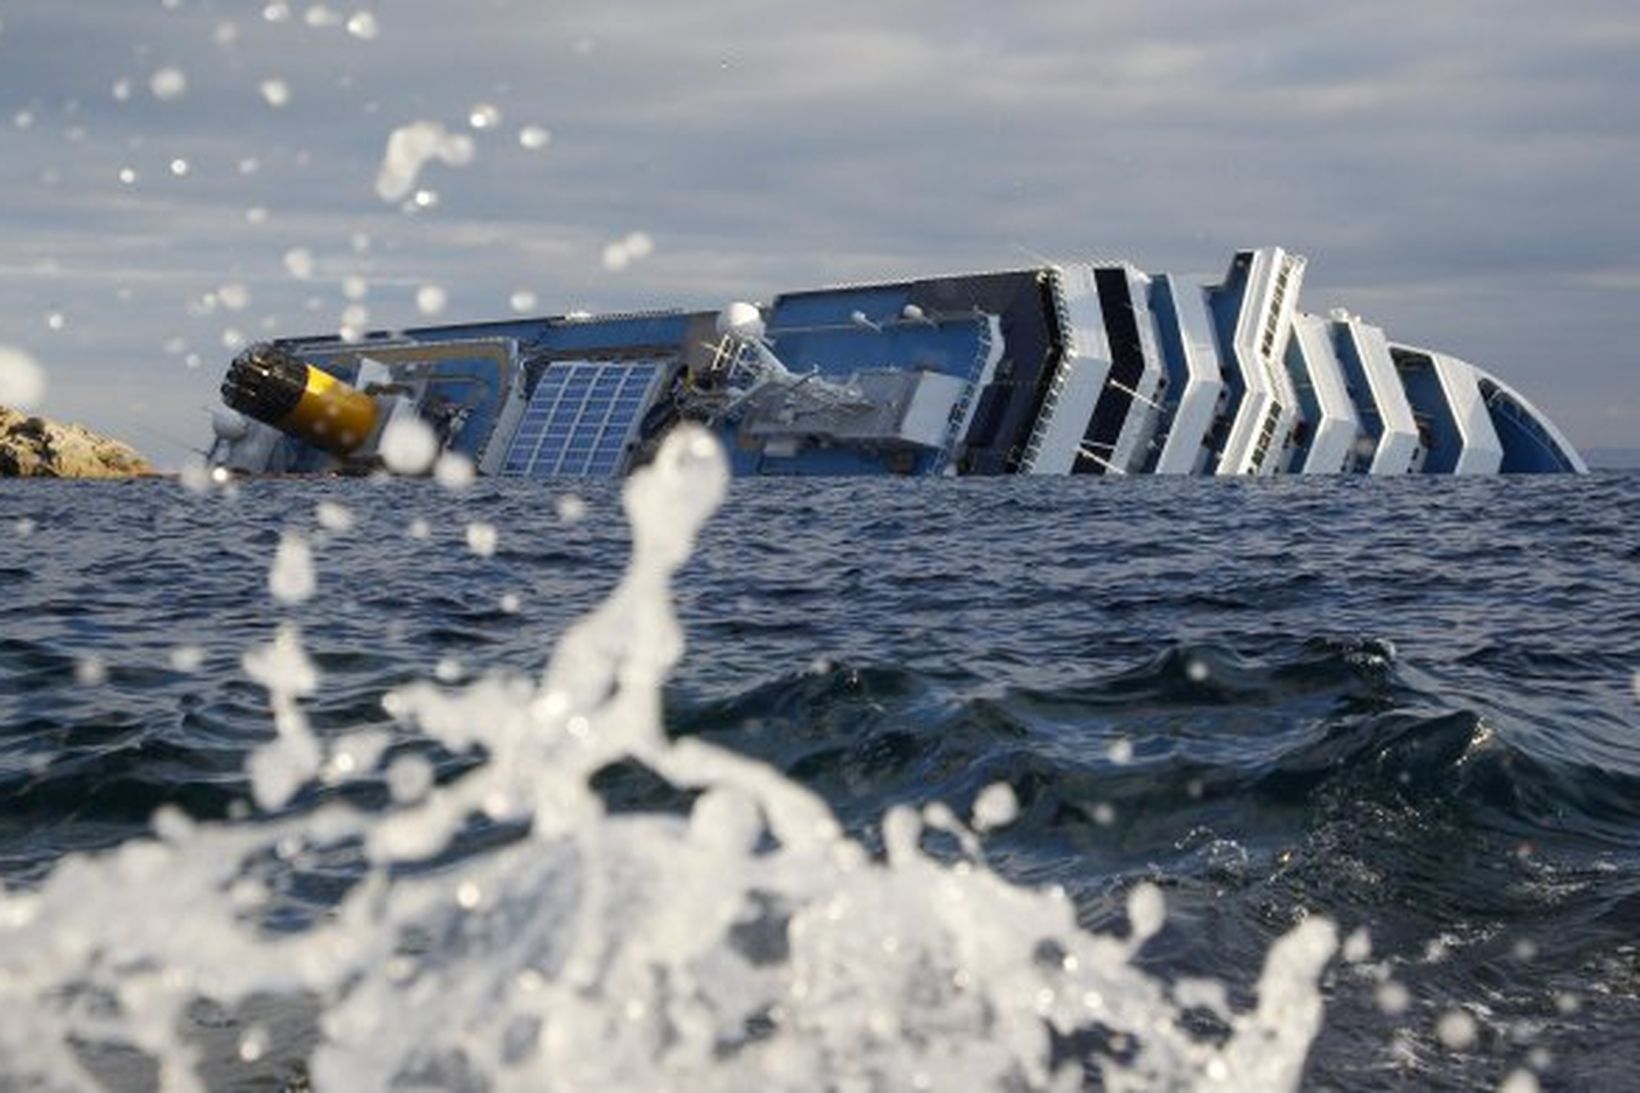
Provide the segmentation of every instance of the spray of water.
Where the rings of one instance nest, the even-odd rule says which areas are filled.
[[[215,1086],[193,1016],[206,1003],[232,1015],[233,1066],[292,1051],[319,1089],[1078,1089],[1095,1072],[1107,1088],[1294,1088],[1322,1014],[1316,979],[1337,945],[1331,924],[1311,918],[1272,946],[1251,1011],[1232,1011],[1223,991],[1169,984],[1136,969],[1131,958],[1166,918],[1161,891],[1145,884],[1132,892],[1126,938],[1085,933],[1062,891],[1014,887],[984,866],[978,830],[1009,822],[1017,809],[1005,787],[990,789],[970,825],[939,804],[887,814],[879,857],[844,835],[825,803],[764,765],[694,739],[669,740],[661,721],[660,687],[685,647],[668,586],[727,487],[725,457],[704,432],[677,431],[624,493],[633,533],[632,561],[609,599],[565,634],[539,681],[490,675],[458,687],[423,681],[387,695],[389,713],[456,752],[482,749],[484,762],[451,783],[437,784],[425,760],[403,754],[380,769],[387,739],[370,731],[323,739],[306,725],[300,701],[322,682],[293,627],[245,657],[246,670],[270,693],[276,735],[251,760],[257,802],[274,810],[304,787],[384,774],[394,802],[383,811],[333,804],[231,824],[195,824],[172,810],[156,816],[154,835],[104,855],[67,858],[39,889],[0,894],[0,1088],[97,1088],[112,1059],[142,1059],[164,1090]],[[687,815],[608,813],[591,780],[614,761],[639,762],[691,796]],[[349,865],[326,914],[290,917],[279,899],[291,876],[339,860]],[[1229,1033],[1207,1043],[1186,1029],[1184,1009],[1211,1008]],[[462,848],[477,825],[517,833],[498,849]],[[277,1030],[308,1014],[306,1038]]]

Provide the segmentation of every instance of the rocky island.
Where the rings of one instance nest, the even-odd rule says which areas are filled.
[[[130,446],[92,431],[78,424],[62,424],[0,406],[0,477],[123,478],[154,473],[152,466]]]

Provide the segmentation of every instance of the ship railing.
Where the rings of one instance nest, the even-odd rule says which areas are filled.
[[[951,411],[941,451],[934,462],[933,473],[940,474],[949,466],[975,398],[985,367],[995,348],[989,319],[979,312],[976,317],[978,332],[975,353],[967,375],[967,383],[961,395]]]

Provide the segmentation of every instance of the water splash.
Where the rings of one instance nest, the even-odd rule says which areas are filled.
[[[397,202],[412,194],[416,187],[416,180],[425,164],[435,159],[451,166],[464,166],[471,162],[476,151],[471,136],[447,132],[443,125],[432,121],[418,121],[397,128],[390,134],[375,185],[377,194],[385,201]]]
[[[621,239],[610,243],[605,246],[602,253],[602,264],[607,271],[616,272],[624,269],[634,261],[649,257],[654,251],[653,238],[643,231],[633,231]]]
[[[19,348],[0,344],[0,405],[23,411],[31,410],[43,400],[47,387],[46,372],[31,354]]]
[[[845,836],[823,801],[762,764],[694,738],[669,739],[661,720],[660,688],[685,647],[669,586],[728,487],[725,454],[703,431],[681,429],[626,487],[633,553],[617,589],[563,636],[540,680],[489,674],[458,688],[423,681],[393,690],[383,705],[402,727],[484,761],[442,785],[424,758],[402,753],[384,764],[392,804],[378,811],[336,801],[277,814],[301,795],[383,767],[386,734],[367,731],[320,737],[301,713],[320,676],[291,624],[245,658],[246,672],[268,692],[276,735],[250,761],[260,818],[235,824],[195,824],[173,810],[155,816],[155,835],[104,855],[68,857],[37,890],[0,893],[0,1086],[94,1088],[98,1053],[135,1050],[151,1061],[162,1089],[204,1089],[203,1050],[187,1019],[207,1000],[225,1014],[311,1015],[306,1034],[280,1039],[273,1019],[229,1018],[235,1065],[258,1065],[284,1050],[324,1089],[408,1088],[910,1088],[1078,1088],[1094,1072],[1107,1089],[1295,1087],[1322,1014],[1316,979],[1337,945],[1331,924],[1310,918],[1271,948],[1251,1011],[1235,1012],[1211,989],[1176,990],[1131,963],[1166,917],[1159,889],[1134,889],[1126,939],[1083,932],[1063,891],[1014,887],[984,866],[979,838],[941,804],[885,816],[880,858]],[[609,814],[592,784],[615,762],[642,764],[691,798],[686,814]],[[294,876],[324,868],[342,879],[323,913],[292,917],[284,892]],[[1193,1036],[1182,1017],[1185,1004],[1212,1004],[1229,1033],[1216,1043]],[[1007,822],[1014,808],[1001,789],[987,795],[974,827]],[[472,848],[474,825],[513,833],[500,847]],[[960,851],[930,851],[952,835]]]

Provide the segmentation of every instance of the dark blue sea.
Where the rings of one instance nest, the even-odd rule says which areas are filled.
[[[704,738],[769,763],[818,793],[869,847],[889,806],[943,801],[964,814],[983,786],[1006,781],[1020,801],[1019,819],[984,838],[989,865],[1021,886],[1063,885],[1088,930],[1123,932],[1125,893],[1147,879],[1166,895],[1167,923],[1142,951],[1143,965],[1166,978],[1213,976],[1247,999],[1271,942],[1309,914],[1370,936],[1372,972],[1335,960],[1323,978],[1326,1008],[1303,1084],[1319,1089],[1635,1088],[1640,1049],[1640,475],[1481,480],[736,481],[676,582],[688,650],[664,697],[670,733]],[[66,859],[143,836],[160,805],[230,826],[258,822],[242,764],[273,732],[266,693],[246,676],[240,657],[293,618],[323,677],[305,708],[320,736],[376,725],[455,781],[484,758],[441,751],[383,712],[383,693],[412,679],[539,671],[560,632],[611,590],[629,553],[616,485],[481,483],[455,494],[426,481],[251,481],[203,494],[159,481],[0,483],[0,882],[31,890]],[[313,535],[318,594],[294,609],[269,597],[267,569],[286,527]],[[614,765],[597,782],[612,810],[677,810],[681,792],[643,768]],[[572,488],[587,504],[584,520],[563,522],[555,502]],[[468,549],[473,521],[498,529],[492,556]],[[315,513],[327,501],[351,513],[351,528],[324,527]],[[1455,1011],[1469,1018],[1461,1037],[1437,1033]],[[291,807],[312,808],[325,792],[307,791]]]

